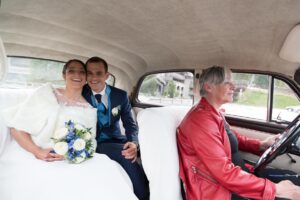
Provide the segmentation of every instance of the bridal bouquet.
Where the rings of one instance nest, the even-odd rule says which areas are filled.
[[[70,120],[67,122],[65,122],[65,127],[56,130],[52,139],[54,143],[54,150],[56,154],[62,155],[71,163],[81,163],[87,159],[92,157],[96,149],[96,140],[92,137],[91,128],[87,128]]]

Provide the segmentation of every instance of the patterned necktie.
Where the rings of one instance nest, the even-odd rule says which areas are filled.
[[[101,99],[102,95],[100,94],[96,94],[95,97],[98,103],[101,103]]]

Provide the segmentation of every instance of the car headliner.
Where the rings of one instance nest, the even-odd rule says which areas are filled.
[[[0,35],[4,43],[7,55],[36,57],[64,61],[73,58],[78,58],[84,61],[89,57],[96,55],[102,57],[110,63],[110,71],[122,82],[128,86],[134,85],[139,77],[146,72],[165,69],[178,69],[187,68],[192,69],[203,68],[213,65],[220,65],[240,69],[253,69],[277,72],[292,75],[299,66],[299,63],[294,63],[283,60],[277,55],[288,33],[300,20],[300,1],[296,0],[194,0],[154,0],[150,1],[130,0],[50,0],[2,0],[0,11]]]

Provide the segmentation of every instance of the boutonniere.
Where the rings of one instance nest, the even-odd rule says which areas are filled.
[[[112,114],[114,117],[118,115],[121,109],[121,106],[119,105],[115,107],[112,109]]]

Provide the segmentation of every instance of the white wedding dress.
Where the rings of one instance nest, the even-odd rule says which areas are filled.
[[[4,151],[0,157],[0,200],[81,200],[85,199],[94,200],[100,199],[107,200],[136,200],[130,180],[126,173],[120,165],[114,161],[110,160],[106,155],[94,153],[94,157],[80,164],[70,164],[66,161],[45,162],[37,159],[31,154],[18,145],[17,141],[11,140],[6,146]],[[95,137],[96,115],[96,110],[91,107],[77,105],[69,106],[59,103],[58,104],[57,95],[51,85],[48,84],[38,89],[20,105],[7,109],[2,112],[2,117],[6,125],[30,133],[33,140],[36,144],[44,148],[53,146],[51,139],[52,135],[56,129],[63,127],[65,122],[69,120],[79,123],[87,127],[91,127]]]

